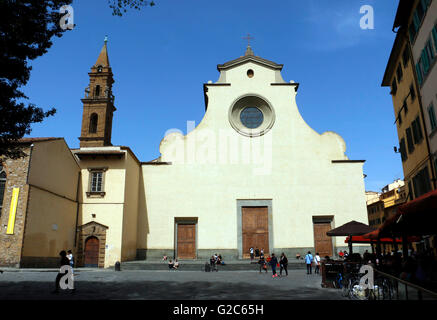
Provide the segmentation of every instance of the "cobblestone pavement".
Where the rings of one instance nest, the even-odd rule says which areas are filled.
[[[321,276],[313,274],[308,276],[305,270],[289,270],[289,277],[282,277],[272,278],[271,273],[261,273],[250,271],[233,271],[208,273],[197,271],[124,271],[118,272],[105,270],[99,271],[85,271],[80,269],[75,271],[75,294],[63,290],[58,294],[51,293],[55,287],[54,282],[57,273],[52,271],[42,272],[6,272],[0,275],[0,300],[24,299],[28,300],[39,299],[62,300],[77,299],[81,300],[100,299],[106,299],[189,300],[236,300],[240,299],[257,300],[337,300],[344,299],[338,290],[321,288]]]

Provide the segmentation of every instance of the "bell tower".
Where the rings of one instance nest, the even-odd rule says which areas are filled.
[[[105,38],[103,47],[95,64],[89,73],[90,80],[89,85],[85,90],[85,97],[81,100],[83,104],[83,114],[80,141],[80,147],[94,147],[111,146],[112,123],[113,113],[116,109],[114,105],[114,97],[112,93],[112,86],[114,82],[112,70],[110,66],[107,50],[107,38]]]

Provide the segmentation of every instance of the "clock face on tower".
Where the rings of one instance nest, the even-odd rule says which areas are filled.
[[[231,105],[229,112],[229,120],[232,127],[240,134],[251,137],[261,136],[270,130],[274,124],[275,118],[274,110],[269,102],[265,99],[257,95],[251,94],[250,95],[246,95],[239,98]]]

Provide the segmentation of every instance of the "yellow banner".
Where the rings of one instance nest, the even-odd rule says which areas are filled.
[[[19,191],[19,188],[13,188],[11,203],[10,208],[9,218],[8,223],[7,230],[6,234],[14,234],[14,229],[16,212],[17,208]]]

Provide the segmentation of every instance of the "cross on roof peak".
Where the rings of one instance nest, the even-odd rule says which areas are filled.
[[[250,46],[250,41],[254,39],[255,38],[251,37],[251,36],[248,32],[247,36],[246,36],[242,38],[248,41],[248,46]]]

